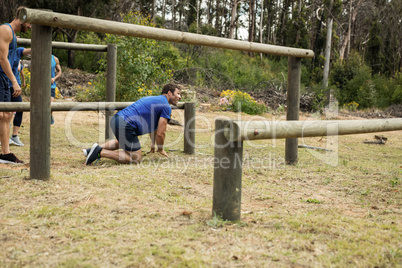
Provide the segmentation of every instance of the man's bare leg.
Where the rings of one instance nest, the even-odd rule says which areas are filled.
[[[120,163],[124,163],[126,164],[133,163],[137,164],[141,162],[142,154],[141,149],[137,151],[132,152],[109,150],[101,146],[103,148],[101,152],[100,151],[100,156],[114,160]]]
[[[99,146],[102,147],[104,149],[110,150],[114,151],[112,150],[118,150],[119,148],[119,143],[117,139],[108,141],[105,143]]]
[[[9,144],[9,134],[10,128],[9,130],[9,125],[12,115],[12,113],[10,112],[0,112],[0,135],[1,149],[1,153],[4,154],[8,154],[10,153]]]

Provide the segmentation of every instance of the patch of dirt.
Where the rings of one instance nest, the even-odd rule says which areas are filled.
[[[248,92],[254,99],[259,100],[264,102],[266,106],[273,110],[277,109],[281,106],[286,108],[286,101],[287,97],[286,92],[279,91],[272,87],[273,88],[268,88],[255,92]],[[303,112],[313,112],[313,105],[314,97],[312,93],[309,93],[301,95],[300,100],[300,110]]]
[[[364,111],[354,111],[340,110],[339,113],[342,116],[348,117],[352,116],[352,117],[373,118],[397,118],[402,117],[402,104],[398,104],[396,105],[392,105],[385,110],[383,111],[374,108]]]
[[[62,74],[58,80],[57,81],[57,85],[61,93],[64,97],[73,97],[76,95],[78,86],[82,87],[87,86],[89,82],[90,82],[96,78],[96,74],[84,72],[82,70],[76,69],[71,69],[64,67],[62,69]]]

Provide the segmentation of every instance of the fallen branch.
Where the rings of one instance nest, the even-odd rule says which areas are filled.
[[[367,140],[362,143],[369,144],[374,144],[385,145],[385,144],[388,139],[387,137],[375,135],[374,138],[377,140],[375,141],[367,141]]]
[[[298,145],[298,148],[314,149],[317,150],[328,151],[332,152],[333,150],[320,147],[311,146],[307,145]]]

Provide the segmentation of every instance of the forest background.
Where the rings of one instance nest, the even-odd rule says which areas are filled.
[[[322,108],[325,102],[325,92],[330,88],[341,106],[361,109],[374,107],[381,108],[402,103],[402,76],[400,72],[402,65],[402,2],[394,0],[314,0],[310,1],[292,0],[135,0],[69,0],[1,0],[0,22],[11,22],[17,7],[22,5],[32,8],[46,8],[56,12],[145,25],[155,27],[276,45],[309,49],[314,50],[315,58],[302,60],[301,92],[313,95],[315,111]],[[58,41],[98,44],[114,43],[118,45],[118,60],[117,101],[134,100],[146,95],[160,94],[156,90],[163,84],[172,80],[189,85],[222,91],[227,90],[247,92],[263,91],[269,87],[277,91],[286,91],[287,58],[267,55],[164,42],[152,40],[86,32],[69,29],[53,28],[53,40]],[[105,99],[104,89],[105,53],[55,50],[54,54],[61,60],[62,65],[100,74],[90,89],[83,89],[79,96],[82,100],[93,101]],[[21,36],[29,38],[30,32]]]

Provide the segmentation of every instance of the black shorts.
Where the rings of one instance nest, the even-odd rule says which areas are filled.
[[[11,94],[9,86],[9,81],[6,75],[4,74],[0,74],[0,102],[10,102],[11,100]]]
[[[112,130],[116,138],[119,142],[120,148],[124,149],[126,151],[137,151],[141,149],[141,147],[136,130],[133,126],[126,122],[123,118],[116,114],[111,118],[110,125]]]

